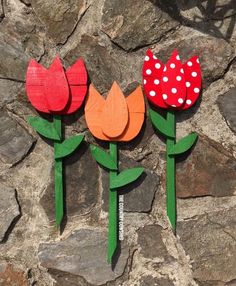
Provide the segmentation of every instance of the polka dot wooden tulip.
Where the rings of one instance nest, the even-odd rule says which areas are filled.
[[[59,58],[57,56],[48,70],[34,60],[31,60],[28,67],[26,77],[26,89],[28,98],[31,103],[38,111],[46,113],[52,114],[53,118],[53,123],[39,117],[29,117],[28,122],[38,133],[47,138],[53,140],[54,144],[54,156],[55,160],[54,164],[55,168],[55,209],[56,225],[60,226],[63,216],[63,167],[62,163],[63,158],[69,155],[79,146],[83,139],[83,135],[73,136],[63,141],[62,136],[61,116],[70,114],[79,109],[82,104],[86,94],[87,88],[87,73],[82,59],[77,60],[75,64],[70,67],[65,71]]]
[[[166,109],[167,111],[166,119],[152,109],[149,112],[151,120],[155,128],[165,136],[166,136],[167,152],[166,190],[167,192],[167,214],[174,232],[176,229],[176,207],[175,184],[175,155],[181,154],[190,149],[197,139],[197,133],[192,133],[180,140],[176,144],[175,119],[175,111],[188,109],[195,103],[199,96],[201,87],[201,71],[199,61],[197,55],[190,58],[186,63],[182,64],[178,53],[175,49],[165,66],[150,50],[147,50],[143,66],[143,85],[145,93],[148,99],[154,106]]]

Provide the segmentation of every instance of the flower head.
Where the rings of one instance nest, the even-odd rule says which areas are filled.
[[[182,110],[187,109],[194,104],[199,96],[201,87],[201,71],[199,61],[197,55],[190,58],[186,63],[182,64],[178,53],[175,49],[165,66],[149,49],[146,54],[143,69],[143,84],[146,95],[149,101],[155,105],[162,108],[170,108]]]
[[[75,112],[82,104],[86,94],[87,88],[87,74],[85,66],[82,59],[77,60],[75,64],[69,67],[65,72],[60,60],[57,56],[48,70],[34,60],[31,60],[28,66],[26,77],[26,89],[29,100],[34,107],[39,111],[47,113],[68,114]]]
[[[126,98],[125,97],[117,83],[114,82],[107,96],[106,100],[102,97],[92,84],[90,84],[88,97],[85,106],[85,116],[87,124],[91,132],[96,138],[109,141],[130,141],[138,134],[142,126],[144,120],[145,106],[141,87],[139,87]]]

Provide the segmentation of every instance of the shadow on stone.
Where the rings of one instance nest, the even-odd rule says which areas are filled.
[[[226,1],[227,3],[220,5],[222,3],[217,3],[217,0],[210,0],[206,1],[200,0],[183,0],[179,1],[167,0],[149,0],[170,16],[174,20],[179,22],[180,24],[191,27],[202,32],[218,38],[222,38],[229,41],[233,33],[236,21],[236,9],[235,0],[230,0]],[[226,26],[225,31],[221,31],[221,29],[224,25]],[[188,15],[183,12],[190,11]]]

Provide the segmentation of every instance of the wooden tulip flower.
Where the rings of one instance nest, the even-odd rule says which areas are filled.
[[[129,141],[138,135],[143,124],[145,111],[145,106],[141,87],[139,87],[126,98],[116,82],[114,82],[106,99],[102,97],[92,84],[90,85],[89,92],[85,108],[85,116],[88,127],[93,135],[97,138],[102,140],[109,141],[109,154],[96,146],[91,146],[91,151],[93,156],[97,162],[110,171],[109,211],[108,249],[108,261],[110,264],[117,247],[118,237],[117,223],[118,207],[118,200],[117,189],[126,185],[136,180],[143,173],[143,168],[136,168],[125,170],[119,173],[118,174],[117,147],[117,142],[124,141]]]
[[[151,120],[155,128],[167,138],[166,142],[167,160],[166,185],[167,193],[167,214],[174,232],[176,228],[176,207],[175,184],[175,156],[183,153],[190,149],[197,139],[197,133],[192,133],[180,140],[176,144],[175,117],[175,112],[187,109],[191,107],[195,103],[199,96],[201,87],[201,70],[197,55],[190,58],[186,63],[182,64],[177,51],[175,49],[165,66],[150,50],[148,50],[145,57],[143,68],[143,85],[145,93],[148,99],[153,105],[167,110],[166,118],[164,118],[158,113],[151,109],[149,112]]]
[[[54,141],[55,175],[55,201],[56,225],[59,226],[63,217],[63,192],[62,159],[73,152],[83,140],[83,135],[74,136],[63,141],[62,135],[61,116],[64,115],[68,115],[79,109],[82,104],[86,94],[87,88],[87,73],[82,59],[77,60],[77,62],[65,71],[59,58],[57,56],[48,70],[34,60],[31,60],[28,66],[26,77],[26,89],[28,98],[31,103],[38,111],[50,114],[53,116],[53,123],[39,117],[29,117],[28,120],[29,124],[41,135]]]

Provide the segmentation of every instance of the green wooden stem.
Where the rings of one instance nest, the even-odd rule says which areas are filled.
[[[169,152],[174,145],[175,143],[175,138],[173,138],[167,137],[167,143],[166,147],[167,159],[166,179],[166,183],[167,211],[167,215],[169,219],[171,225],[174,232],[175,234],[176,228],[176,204],[175,183],[175,159],[174,155],[170,155]],[[174,111],[167,111],[167,120],[169,127],[174,131],[174,135],[175,133],[176,126],[175,121],[175,116]]]
[[[55,181],[55,210],[56,226],[60,226],[63,216],[64,213],[63,208],[63,169],[62,158],[57,158],[59,159],[55,159],[54,163]],[[61,115],[54,115],[53,120],[54,126],[60,138],[62,137]],[[61,144],[61,140],[59,141],[55,141],[54,144],[54,153],[56,149],[56,145]]]
[[[118,225],[117,221],[118,211],[118,201],[117,203],[118,196],[117,191],[113,189],[112,191],[110,188],[109,193],[109,217],[108,238],[108,263],[112,263],[112,258],[115,252],[117,247],[118,237],[117,225]],[[110,142],[110,153],[117,166],[117,143],[115,142]],[[117,176],[117,171],[110,170],[110,185],[113,178]]]

